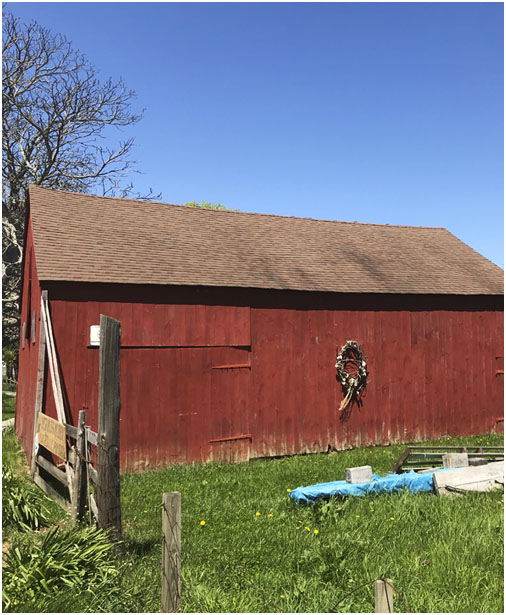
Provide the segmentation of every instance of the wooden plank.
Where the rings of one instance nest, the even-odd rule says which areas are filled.
[[[410,454],[410,448],[407,448],[401,455],[397,461],[392,468],[391,472],[394,473],[398,473],[400,469]]]
[[[161,612],[165,613],[178,612],[181,592],[180,564],[181,556],[181,495],[179,492],[163,493],[162,504],[162,580],[161,603]]]
[[[38,486],[48,495],[53,499],[68,512],[70,512],[70,506],[69,502],[62,497],[53,487],[42,478],[37,469],[33,478],[34,483]]]
[[[75,449],[76,456],[75,461],[74,474],[72,482],[72,512],[74,520],[80,520],[84,517],[85,509],[87,482],[86,445],[85,430],[86,410],[82,410],[79,412],[76,444]]]
[[[66,423],[65,424],[66,435],[74,439],[77,439],[78,435],[78,430],[76,427]]]
[[[94,497],[93,494],[89,494],[89,504],[91,511],[94,516],[97,521],[98,519],[98,508]]]
[[[34,419],[33,442],[31,469],[32,478],[35,472],[35,460],[37,444],[38,415],[42,410],[43,396],[44,392],[45,378],[46,354],[46,339],[44,326],[41,324],[39,332],[38,366],[36,386],[35,413]],[[47,296],[47,291],[42,291],[41,304]]]
[[[375,613],[394,613],[394,602],[392,581],[389,579],[380,579],[375,581]]]
[[[90,478],[94,484],[97,484],[98,482],[98,473],[96,469],[90,464],[88,464],[88,473]]]
[[[86,427],[86,437],[88,442],[93,445],[98,446],[98,434],[90,429],[89,427]]]
[[[52,335],[51,324],[48,307],[47,294],[46,295],[46,300],[41,302],[41,312],[47,343],[48,361],[50,370],[52,387],[58,418],[60,422],[65,423],[65,414],[63,404],[63,398],[61,392],[61,384],[59,378],[59,372],[55,353],[54,340]]]
[[[49,473],[67,488],[68,485],[67,477],[66,473],[53,464],[53,463],[39,455],[37,455],[35,459],[36,464],[41,467]]]
[[[98,413],[98,476],[97,491],[98,525],[102,528],[109,528],[112,539],[119,539],[121,535],[121,513],[119,459],[119,419],[121,403],[120,398],[120,355],[121,327],[119,321],[100,314],[99,384]]]
[[[487,491],[496,487],[500,484],[504,484],[504,462],[500,461],[480,466],[472,466],[465,468],[460,468],[434,474],[434,484],[437,494],[446,494],[448,491],[447,487],[455,488],[468,491]]]
[[[38,427],[37,434],[39,446],[43,446],[48,450],[64,460],[67,461],[67,449],[66,430],[64,425],[56,420],[42,413],[39,413],[38,420]]]

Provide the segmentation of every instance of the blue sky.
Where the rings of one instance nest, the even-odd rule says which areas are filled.
[[[135,156],[143,175],[133,177],[137,189],[161,191],[164,202],[181,203],[191,200],[219,202],[244,211],[377,223],[445,227],[498,265],[504,267],[503,110],[503,3],[7,3],[4,9],[63,34],[98,68],[103,77],[121,78],[137,92],[136,109],[146,108],[144,120],[116,137],[136,136]]]

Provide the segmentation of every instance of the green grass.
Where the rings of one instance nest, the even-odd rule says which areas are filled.
[[[12,418],[14,418],[15,414],[15,410],[16,398],[12,396],[6,395],[5,392],[2,392],[2,421]]]
[[[286,489],[343,478],[346,467],[368,464],[379,474],[388,472],[406,445],[366,448],[326,455],[320,454],[230,465],[194,464],[122,477],[122,512],[124,536],[124,555],[118,565],[122,572],[104,593],[88,588],[58,592],[48,603],[39,603],[40,611],[151,612],[160,611],[161,503],[163,492],[178,491],[182,493],[182,612],[371,612],[374,608],[374,586],[367,583],[381,577],[391,578],[396,589],[396,610],[416,612],[503,612],[503,491],[485,494],[469,494],[449,498],[426,494],[407,494],[343,499],[308,507],[296,506],[290,499]],[[503,444],[502,434],[478,437],[443,439],[444,444]]]

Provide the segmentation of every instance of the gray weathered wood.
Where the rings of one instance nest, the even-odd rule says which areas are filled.
[[[49,311],[49,306],[46,293],[41,302],[41,316],[43,325],[45,329],[46,345],[48,356],[48,361],[55,404],[59,421],[63,423],[67,422],[65,419],[65,413],[58,365]]]
[[[78,433],[78,429],[75,426],[65,423],[66,435],[74,439],[75,440],[77,440]]]
[[[98,483],[98,473],[96,469],[90,464],[89,466],[88,464],[88,471],[89,477],[95,485],[96,484]]]
[[[39,454],[35,458],[35,463],[46,471],[50,474],[66,487],[68,487],[68,482],[66,472],[60,469],[51,462],[46,459]]]
[[[70,506],[69,502],[62,497],[54,488],[41,477],[37,468],[33,478],[34,483],[38,485],[43,491],[53,499],[68,512],[70,512]]]
[[[98,446],[98,434],[90,429],[89,427],[86,427],[86,433],[87,441],[91,444]]]
[[[161,612],[165,613],[178,612],[181,590],[180,568],[181,554],[181,495],[179,492],[163,493],[162,506],[162,581],[161,604]]]
[[[84,517],[85,511],[87,484],[86,444],[85,435],[85,429],[86,411],[82,409],[79,413],[77,431],[77,435],[75,449],[75,457],[74,474],[72,484],[72,514],[75,521],[80,520]]]
[[[120,474],[119,469],[119,421],[121,404],[120,399],[120,357],[121,327],[119,321],[101,314],[100,320],[99,381],[98,408],[98,478],[97,489],[98,525],[102,528],[108,528],[113,539],[119,539],[121,534]]]
[[[46,359],[46,342],[45,329],[41,322],[39,330],[38,368],[36,386],[35,413],[34,420],[33,443],[31,470],[32,478],[35,472],[36,440],[38,423],[38,413],[42,411],[43,396],[44,392]],[[42,291],[41,304],[46,299],[47,301],[47,291]]]
[[[375,582],[375,613],[394,613],[393,587],[390,579],[380,579]]]
[[[94,497],[93,494],[89,494],[89,504],[91,511],[94,516],[97,521],[98,519],[98,508]]]

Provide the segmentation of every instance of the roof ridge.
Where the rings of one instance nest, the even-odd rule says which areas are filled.
[[[222,214],[235,214],[297,220],[321,222],[327,222],[336,224],[355,225],[395,228],[422,229],[429,230],[442,230],[452,234],[449,230],[443,227],[420,226],[367,222],[351,221],[321,218],[317,218],[298,216],[291,216],[278,214],[232,210],[220,210],[211,208],[187,206],[183,204],[169,203],[158,201],[151,201],[121,197],[116,197],[99,195],[49,188],[30,183],[29,189],[43,190],[76,196],[125,202],[130,203],[149,204],[180,208],[184,207],[196,211],[204,211]]]

